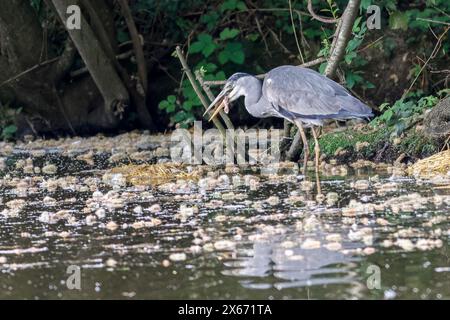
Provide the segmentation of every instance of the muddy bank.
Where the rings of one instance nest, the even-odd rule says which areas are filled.
[[[384,128],[375,128],[368,125],[363,125],[352,128],[344,128],[337,131],[323,133],[319,142],[322,151],[326,160],[334,159],[339,163],[346,163],[358,160],[368,160],[376,162],[382,162],[391,163],[398,162],[411,164],[420,159],[428,157],[439,151],[440,141],[424,136],[423,127],[418,126],[406,132],[398,137],[394,137],[390,131]]]

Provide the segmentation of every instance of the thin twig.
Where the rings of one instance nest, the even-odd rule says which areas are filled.
[[[307,40],[304,35],[303,30],[302,15],[299,13],[297,13],[298,19],[299,19],[300,31],[302,42],[303,46],[305,46],[309,48],[311,48]]]
[[[266,36],[263,31],[260,24],[258,17],[255,14],[255,23],[256,21],[257,28],[259,32],[260,33],[264,43],[266,51],[271,58],[272,55],[268,45],[266,38]]]
[[[312,17],[317,20],[321,22],[326,23],[333,24],[338,22],[338,19],[330,18],[323,17],[316,14],[314,11],[312,3],[312,0],[308,0],[308,10]]]
[[[275,32],[271,28],[267,27],[267,28],[272,35],[272,36],[276,43],[277,42],[287,55],[288,54],[292,54],[292,52],[285,46],[284,45],[279,38]]]
[[[0,88],[1,87],[22,77],[31,72],[35,71],[35,70],[50,64],[55,62],[59,60],[60,58],[61,57],[57,57],[43,62],[36,65],[18,74],[11,78],[6,80],[0,84]]]
[[[411,90],[421,74],[431,59],[433,59],[436,55],[439,50],[441,45],[442,39],[448,31],[449,31],[450,27],[447,27],[443,33],[442,33],[437,42],[432,52],[427,60],[421,68],[413,81],[409,87],[405,92],[402,97],[404,98],[410,91]]]
[[[64,105],[60,97],[57,89],[55,84],[53,84],[53,92],[55,96],[58,106],[63,116],[71,131],[74,136],[78,135],[77,134],[70,120],[65,111]]]
[[[385,36],[384,35],[380,37],[374,41],[370,43],[364,47],[358,50],[357,53],[360,53],[370,48],[382,40]]]
[[[301,49],[297,34],[294,18],[292,8],[292,2],[293,1],[289,0],[289,5],[291,21],[293,30],[296,43],[300,56],[302,64],[304,64],[305,63],[303,55]]]
[[[127,0],[119,0],[122,11],[122,15],[124,16],[133,44],[134,51],[135,51],[138,70],[138,73],[145,93],[147,93],[148,87],[148,79],[146,61],[145,57],[142,43],[135,23]]]
[[[439,21],[430,19],[422,18],[416,18],[416,20],[419,20],[433,23],[442,24],[449,26],[450,26],[450,23],[445,22],[443,21]]]

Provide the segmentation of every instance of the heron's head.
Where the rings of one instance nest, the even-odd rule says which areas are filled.
[[[223,89],[216,98],[211,104],[206,111],[204,115],[212,111],[212,114],[210,118],[210,121],[217,116],[217,115],[222,109],[226,113],[228,113],[230,108],[230,103],[236,100],[240,97],[246,94],[246,84],[248,79],[254,77],[250,75],[245,73],[236,73],[229,78],[225,84]]]

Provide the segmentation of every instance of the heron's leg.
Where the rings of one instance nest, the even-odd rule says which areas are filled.
[[[309,154],[309,146],[307,138],[301,122],[302,121],[296,121],[296,125],[297,125],[303,142],[304,154],[304,159],[303,174],[306,178],[307,170],[307,165]]]
[[[314,147],[315,153],[315,171],[316,175],[317,187],[318,194],[321,194],[320,179],[319,179],[320,151],[320,147],[317,134],[314,127],[311,127],[312,132],[315,144],[315,149]]]

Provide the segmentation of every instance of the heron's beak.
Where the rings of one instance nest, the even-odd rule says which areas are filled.
[[[228,94],[230,90],[225,88],[216,98],[207,109],[205,113],[204,112],[204,116],[210,112],[216,107],[216,108],[212,113],[209,120],[209,121],[213,120],[223,109],[227,114],[229,110],[228,101]]]

